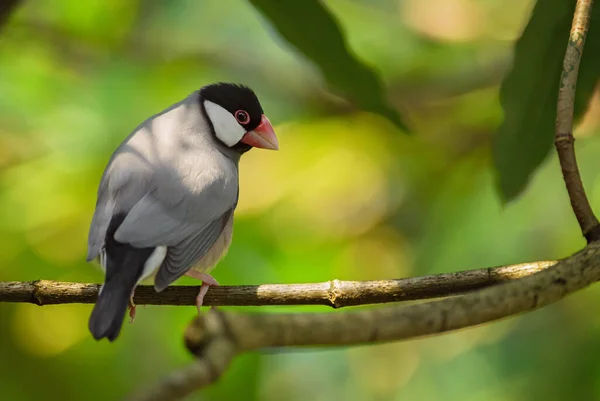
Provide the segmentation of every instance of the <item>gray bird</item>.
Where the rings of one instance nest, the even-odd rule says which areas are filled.
[[[208,274],[228,249],[232,236],[233,216],[238,200],[238,163],[241,155],[253,147],[277,150],[279,141],[254,92],[247,87],[229,83],[218,83],[203,87],[162,112],[147,119],[130,134],[114,152],[104,172],[98,190],[96,206],[89,233],[87,262],[98,259],[106,277],[89,320],[89,328],[96,341],[106,337],[113,342],[119,334],[129,305],[131,309],[131,318],[135,316],[134,290],[141,281],[154,275],[154,287],[159,293],[184,274],[203,280],[196,302],[199,309],[209,286],[219,284]]]

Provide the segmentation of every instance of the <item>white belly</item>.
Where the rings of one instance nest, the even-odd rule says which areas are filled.
[[[144,265],[144,269],[138,283],[142,282],[142,281],[151,276],[157,271],[166,256],[167,250],[167,246],[159,246],[154,249],[154,251],[146,261]]]

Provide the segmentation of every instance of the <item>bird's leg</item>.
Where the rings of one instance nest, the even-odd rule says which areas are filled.
[[[130,323],[133,323],[135,319],[136,313],[136,306],[134,302],[135,288],[134,288],[132,292],[129,300],[129,304],[128,308],[129,308]]]
[[[219,283],[210,275],[206,273],[199,272],[197,271],[191,270],[186,273],[187,276],[203,281],[198,295],[196,299],[196,305],[198,309],[198,312],[200,312],[200,309],[203,303],[203,299],[208,290],[209,286],[219,286]]]

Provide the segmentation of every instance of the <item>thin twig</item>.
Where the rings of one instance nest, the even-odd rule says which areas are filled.
[[[577,164],[574,146],[574,138],[572,133],[575,96],[576,85],[580,62],[583,51],[589,25],[590,15],[594,0],[578,0],[576,6],[568,44],[564,58],[563,68],[558,96],[555,140],[555,144],[560,162],[563,176],[569,196],[572,208],[579,223],[582,233],[588,242],[600,240],[600,224],[593,212],[585,192]]]
[[[200,358],[204,366],[215,366],[219,369],[198,369],[196,363],[177,373],[176,377],[193,378],[196,387],[190,386],[190,380],[175,389],[173,375],[131,399],[137,401],[177,400],[217,379],[213,375],[224,371],[231,357],[243,352],[269,347],[325,346],[353,345],[394,341],[440,333],[477,325],[546,306],[600,279],[600,244],[594,242],[582,251],[550,267],[530,276],[456,297],[410,305],[385,306],[365,310],[333,313],[281,314],[224,312],[218,309],[201,315],[193,320],[186,332],[186,345],[193,354]],[[158,398],[153,395],[161,393],[172,395],[165,398]]]
[[[324,305],[336,308],[347,306],[401,301],[450,296],[530,275],[556,263],[556,261],[540,261],[536,262],[442,274],[391,280],[367,281],[347,281],[333,280],[328,282],[300,284],[271,284],[255,286],[231,286],[211,287],[203,300],[206,306],[249,306],[272,305]],[[92,303],[96,301],[99,285],[44,280],[29,282],[0,282],[0,302],[24,302],[42,305],[73,303]],[[136,288],[134,302],[141,305],[195,305],[195,299],[199,290],[199,286],[172,286],[160,293],[156,292],[152,286],[141,286]]]

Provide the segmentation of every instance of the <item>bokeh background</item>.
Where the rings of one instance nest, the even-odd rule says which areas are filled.
[[[339,279],[360,280],[402,277],[564,257],[583,247],[554,154],[539,168],[525,192],[505,206],[499,199],[491,157],[491,143],[503,116],[498,97],[499,85],[511,62],[512,46],[529,18],[533,0],[329,0],[324,3],[337,18],[353,51],[382,75],[390,99],[414,131],[410,137],[379,116],[357,110],[331,93],[317,69],[276,35],[261,15],[245,1],[38,0],[25,2],[0,31],[0,281],[47,279],[100,283],[101,271],[85,261],[87,233],[100,175],[112,151],[140,121],[179,100],[202,85],[219,80],[243,82],[255,89],[280,138],[280,152],[252,151],[241,162],[241,198],[236,214],[233,246],[213,274],[223,284],[295,283]],[[189,400],[362,400],[533,400],[598,399],[600,395],[600,286],[594,286],[543,310],[452,334],[392,344],[330,350],[271,350],[239,357],[219,382]],[[36,306],[27,304],[0,304],[0,400],[116,400],[191,361],[182,343],[182,332],[195,313],[195,307],[140,307],[135,324],[126,324],[117,343],[95,342],[86,330],[91,305]],[[598,171],[600,99],[596,97],[576,132],[578,159],[592,204],[600,211],[600,178]],[[261,312],[326,311],[324,307],[261,307]],[[179,284],[195,284],[193,279],[181,278]]]

